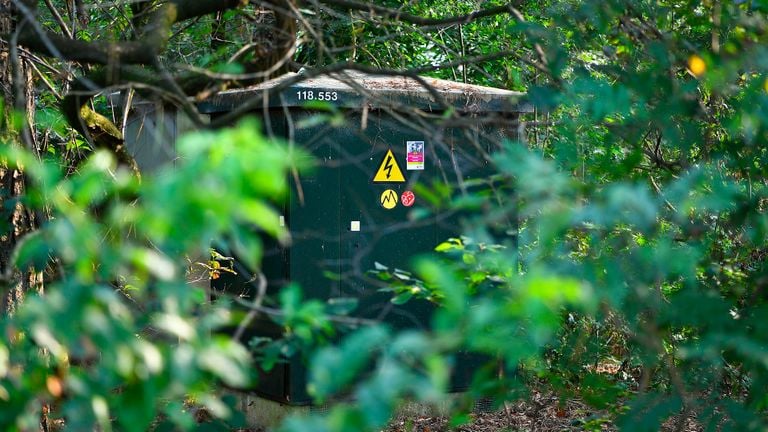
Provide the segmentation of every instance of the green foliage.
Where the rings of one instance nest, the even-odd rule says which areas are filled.
[[[202,132],[186,136],[178,143],[179,159],[177,165],[140,182],[130,173],[117,167],[109,153],[95,152],[73,177],[64,177],[55,162],[41,161],[13,146],[3,146],[3,160],[23,167],[33,184],[24,202],[31,208],[47,208],[52,217],[37,231],[24,238],[13,255],[18,268],[49,268],[62,276],[46,282],[45,295],[29,295],[12,316],[3,316],[0,327],[7,338],[0,346],[0,422],[3,430],[26,430],[38,421],[42,402],[53,404],[52,417],[63,417],[69,430],[110,430],[145,431],[159,418],[185,431],[195,427],[192,405],[204,406],[214,417],[232,418],[232,407],[221,400],[215,383],[241,387],[252,380],[249,354],[244,347],[215,331],[233,322],[226,302],[208,304],[206,288],[186,283],[186,258],[206,257],[211,243],[237,239],[232,245],[249,264],[257,267],[261,254],[260,233],[287,240],[273,205],[286,191],[285,178],[288,167],[302,165],[302,157],[259,137],[257,123],[248,120],[237,127],[217,132]]]

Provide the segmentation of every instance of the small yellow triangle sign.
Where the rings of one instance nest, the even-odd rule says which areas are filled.
[[[395,158],[391,149],[388,149],[376,173],[373,178],[373,183],[401,183],[406,181],[404,176]]]

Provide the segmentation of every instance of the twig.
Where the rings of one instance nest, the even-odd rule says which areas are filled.
[[[126,133],[129,114],[132,106],[133,97],[135,92],[133,88],[128,88],[126,98],[123,107],[123,114],[121,122],[121,132],[124,138]]]
[[[389,8],[368,3],[364,3],[347,0],[323,0],[322,3],[349,9],[357,10],[362,12],[366,12],[373,16],[378,16],[420,26],[443,26],[457,24],[465,24],[486,17],[511,13],[515,6],[511,2],[503,5],[491,8],[475,11],[470,14],[440,18],[427,18],[402,12],[401,10]]]
[[[192,121],[196,127],[200,128],[206,123],[197,109],[187,97],[186,93],[181,88],[170,73],[165,68],[159,58],[155,58],[155,67],[161,74],[164,80],[168,85],[172,93],[176,95],[177,99],[181,102],[180,106],[184,112]]]
[[[53,85],[48,79],[39,69],[33,61],[28,61],[27,63],[37,74],[49,90],[55,96],[57,100],[61,100],[62,98],[61,94],[59,93]]]
[[[327,320],[341,324],[354,326],[365,325],[375,325],[380,324],[380,321],[370,319],[344,316],[342,315],[327,315]],[[243,306],[250,307],[260,312],[270,316],[281,317],[286,314],[281,309],[255,305],[251,302],[246,301],[238,297],[233,296],[235,302]]]
[[[263,273],[259,272],[256,276],[258,280],[257,291],[256,297],[249,307],[249,312],[239,325],[233,336],[234,339],[239,341],[248,326],[256,317],[260,311],[266,292],[267,284],[267,280]]]
[[[50,0],[44,0],[45,3],[55,20],[67,37],[71,39],[73,38],[73,34],[62,17],[57,10]]]

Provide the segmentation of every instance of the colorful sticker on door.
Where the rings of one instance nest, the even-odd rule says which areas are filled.
[[[380,198],[380,202],[383,207],[388,210],[393,208],[397,205],[398,201],[398,196],[396,192],[392,189],[388,189],[381,194]]]
[[[379,165],[379,167],[372,180],[375,183],[401,183],[405,182],[405,178],[391,149],[388,149],[384,157]]]
[[[401,196],[401,202],[403,206],[408,207],[412,206],[414,204],[415,200],[415,194],[411,191],[405,191]]]
[[[407,165],[406,170],[424,170],[425,162],[425,145],[424,141],[407,141],[406,145]]]

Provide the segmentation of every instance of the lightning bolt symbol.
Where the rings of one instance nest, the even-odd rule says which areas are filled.
[[[391,176],[391,172],[393,168],[392,164],[391,160],[392,162],[393,157],[390,155],[388,155],[387,160],[383,168],[385,170],[387,170],[386,178],[389,179]]]
[[[392,193],[385,194],[383,202],[386,203],[391,202],[389,201],[393,200],[393,196]]]

